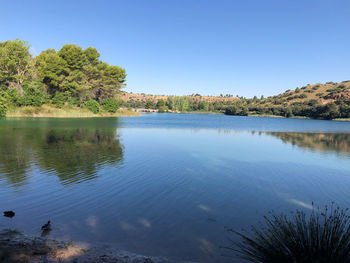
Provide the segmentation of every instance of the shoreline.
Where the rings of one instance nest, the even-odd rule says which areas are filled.
[[[122,117],[133,117],[140,116],[144,113],[159,113],[158,111],[157,109],[147,109],[133,108],[131,109],[121,108],[115,113],[111,113],[103,111],[99,113],[95,114],[88,110],[83,108],[73,107],[56,108],[52,106],[48,105],[43,105],[38,107],[29,106],[19,107],[15,107],[9,108],[8,112],[5,118],[24,118],[28,117],[37,118],[79,118]],[[198,111],[167,111],[165,112],[160,112],[160,113],[191,114],[223,115],[232,116],[241,116],[239,115],[229,115],[222,112]],[[283,116],[264,114],[249,114],[245,117],[275,118],[296,119],[321,120],[324,119],[315,119],[303,116],[295,116],[287,118]],[[340,118],[336,119],[326,120],[328,121],[333,121],[350,122],[350,118]]]
[[[171,263],[180,262],[185,263],[185,261],[174,261],[163,257],[151,256],[147,256],[125,251],[109,245],[91,246],[85,243],[65,242],[47,238],[30,236],[26,235],[19,231],[8,229],[4,229],[0,231],[0,262],[7,263],[25,263],[29,262],[42,263],[101,263],[105,262],[116,263]]]
[[[134,111],[129,109],[123,108],[118,109],[116,113],[111,113],[103,111],[99,112],[100,113],[95,114],[85,108],[71,107],[56,108],[52,106],[48,105],[43,105],[38,107],[29,106],[19,107],[13,107],[9,108],[5,118],[9,118],[16,117],[20,118],[22,117],[45,118],[88,118],[111,117],[127,117],[140,116],[140,113]]]

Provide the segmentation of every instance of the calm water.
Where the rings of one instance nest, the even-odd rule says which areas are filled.
[[[50,218],[53,223],[53,230],[48,236],[66,240],[70,239],[91,244],[109,243],[130,251],[150,255],[160,255],[179,260],[191,260],[203,262],[226,262],[225,252],[217,247],[228,244],[226,226],[239,230],[243,228],[247,229],[269,211],[287,212],[297,208],[309,210],[313,201],[318,205],[328,204],[333,201],[340,206],[350,207],[350,123],[325,121],[186,114],[150,114],[132,118],[64,119],[12,119],[0,120],[0,210],[15,210],[16,216],[12,219],[0,217],[0,228],[16,228],[30,234],[41,235],[40,226]]]

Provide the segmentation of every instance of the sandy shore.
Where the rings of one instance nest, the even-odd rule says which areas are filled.
[[[0,233],[0,262],[3,263],[107,263],[173,263],[179,261],[173,261],[165,258],[155,257],[150,257],[139,255],[108,246],[94,247],[88,247],[82,244],[75,244],[71,242],[63,242],[55,240],[38,237],[31,237],[17,231],[11,230],[2,230]]]

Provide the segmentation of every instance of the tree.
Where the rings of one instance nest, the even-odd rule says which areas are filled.
[[[79,98],[81,104],[92,99],[102,102],[105,98],[114,98],[119,89],[125,87],[126,75],[125,71],[122,67],[108,65],[108,64],[99,60],[100,55],[95,48],[89,47],[84,50],[81,47],[71,44],[64,45],[57,53],[54,49],[49,49],[42,52],[39,56],[35,58],[35,64],[38,70],[38,75],[41,80],[46,86],[51,97],[55,97],[56,92],[68,92],[69,97]]]
[[[146,109],[153,109],[155,105],[155,103],[151,100],[147,100],[145,106]]]
[[[73,71],[82,69],[85,64],[86,64],[88,60],[87,61],[86,53],[90,54],[90,49],[89,48],[88,52],[84,52],[82,48],[74,44],[65,44],[61,49],[58,53],[58,54],[61,58],[65,60],[69,68]]]
[[[325,119],[333,119],[338,118],[340,114],[339,109],[339,108],[335,103],[331,102],[331,103],[326,104],[324,108],[324,111],[321,116]]]
[[[29,78],[33,70],[32,65],[32,57],[29,51],[29,47],[28,42],[17,39],[13,41],[9,40],[5,42],[0,42],[0,84],[2,83],[8,85],[15,83],[19,87],[25,80]]]
[[[160,107],[164,107],[165,105],[165,101],[162,99],[158,99],[157,104],[156,105],[159,110]]]
[[[87,64],[96,65],[99,63],[99,59],[100,55],[96,48],[88,47],[83,52],[85,56]]]
[[[48,89],[48,93],[53,97],[57,91],[61,92],[65,91],[63,84],[62,84],[65,78],[69,74],[69,70],[67,62],[59,56],[55,49],[50,49],[43,51],[40,55],[35,58],[35,65],[37,69],[39,79],[46,85]]]

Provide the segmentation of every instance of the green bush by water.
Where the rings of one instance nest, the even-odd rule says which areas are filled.
[[[85,108],[86,108],[95,114],[97,114],[99,111],[99,105],[97,101],[93,100],[90,100],[85,103]]]

